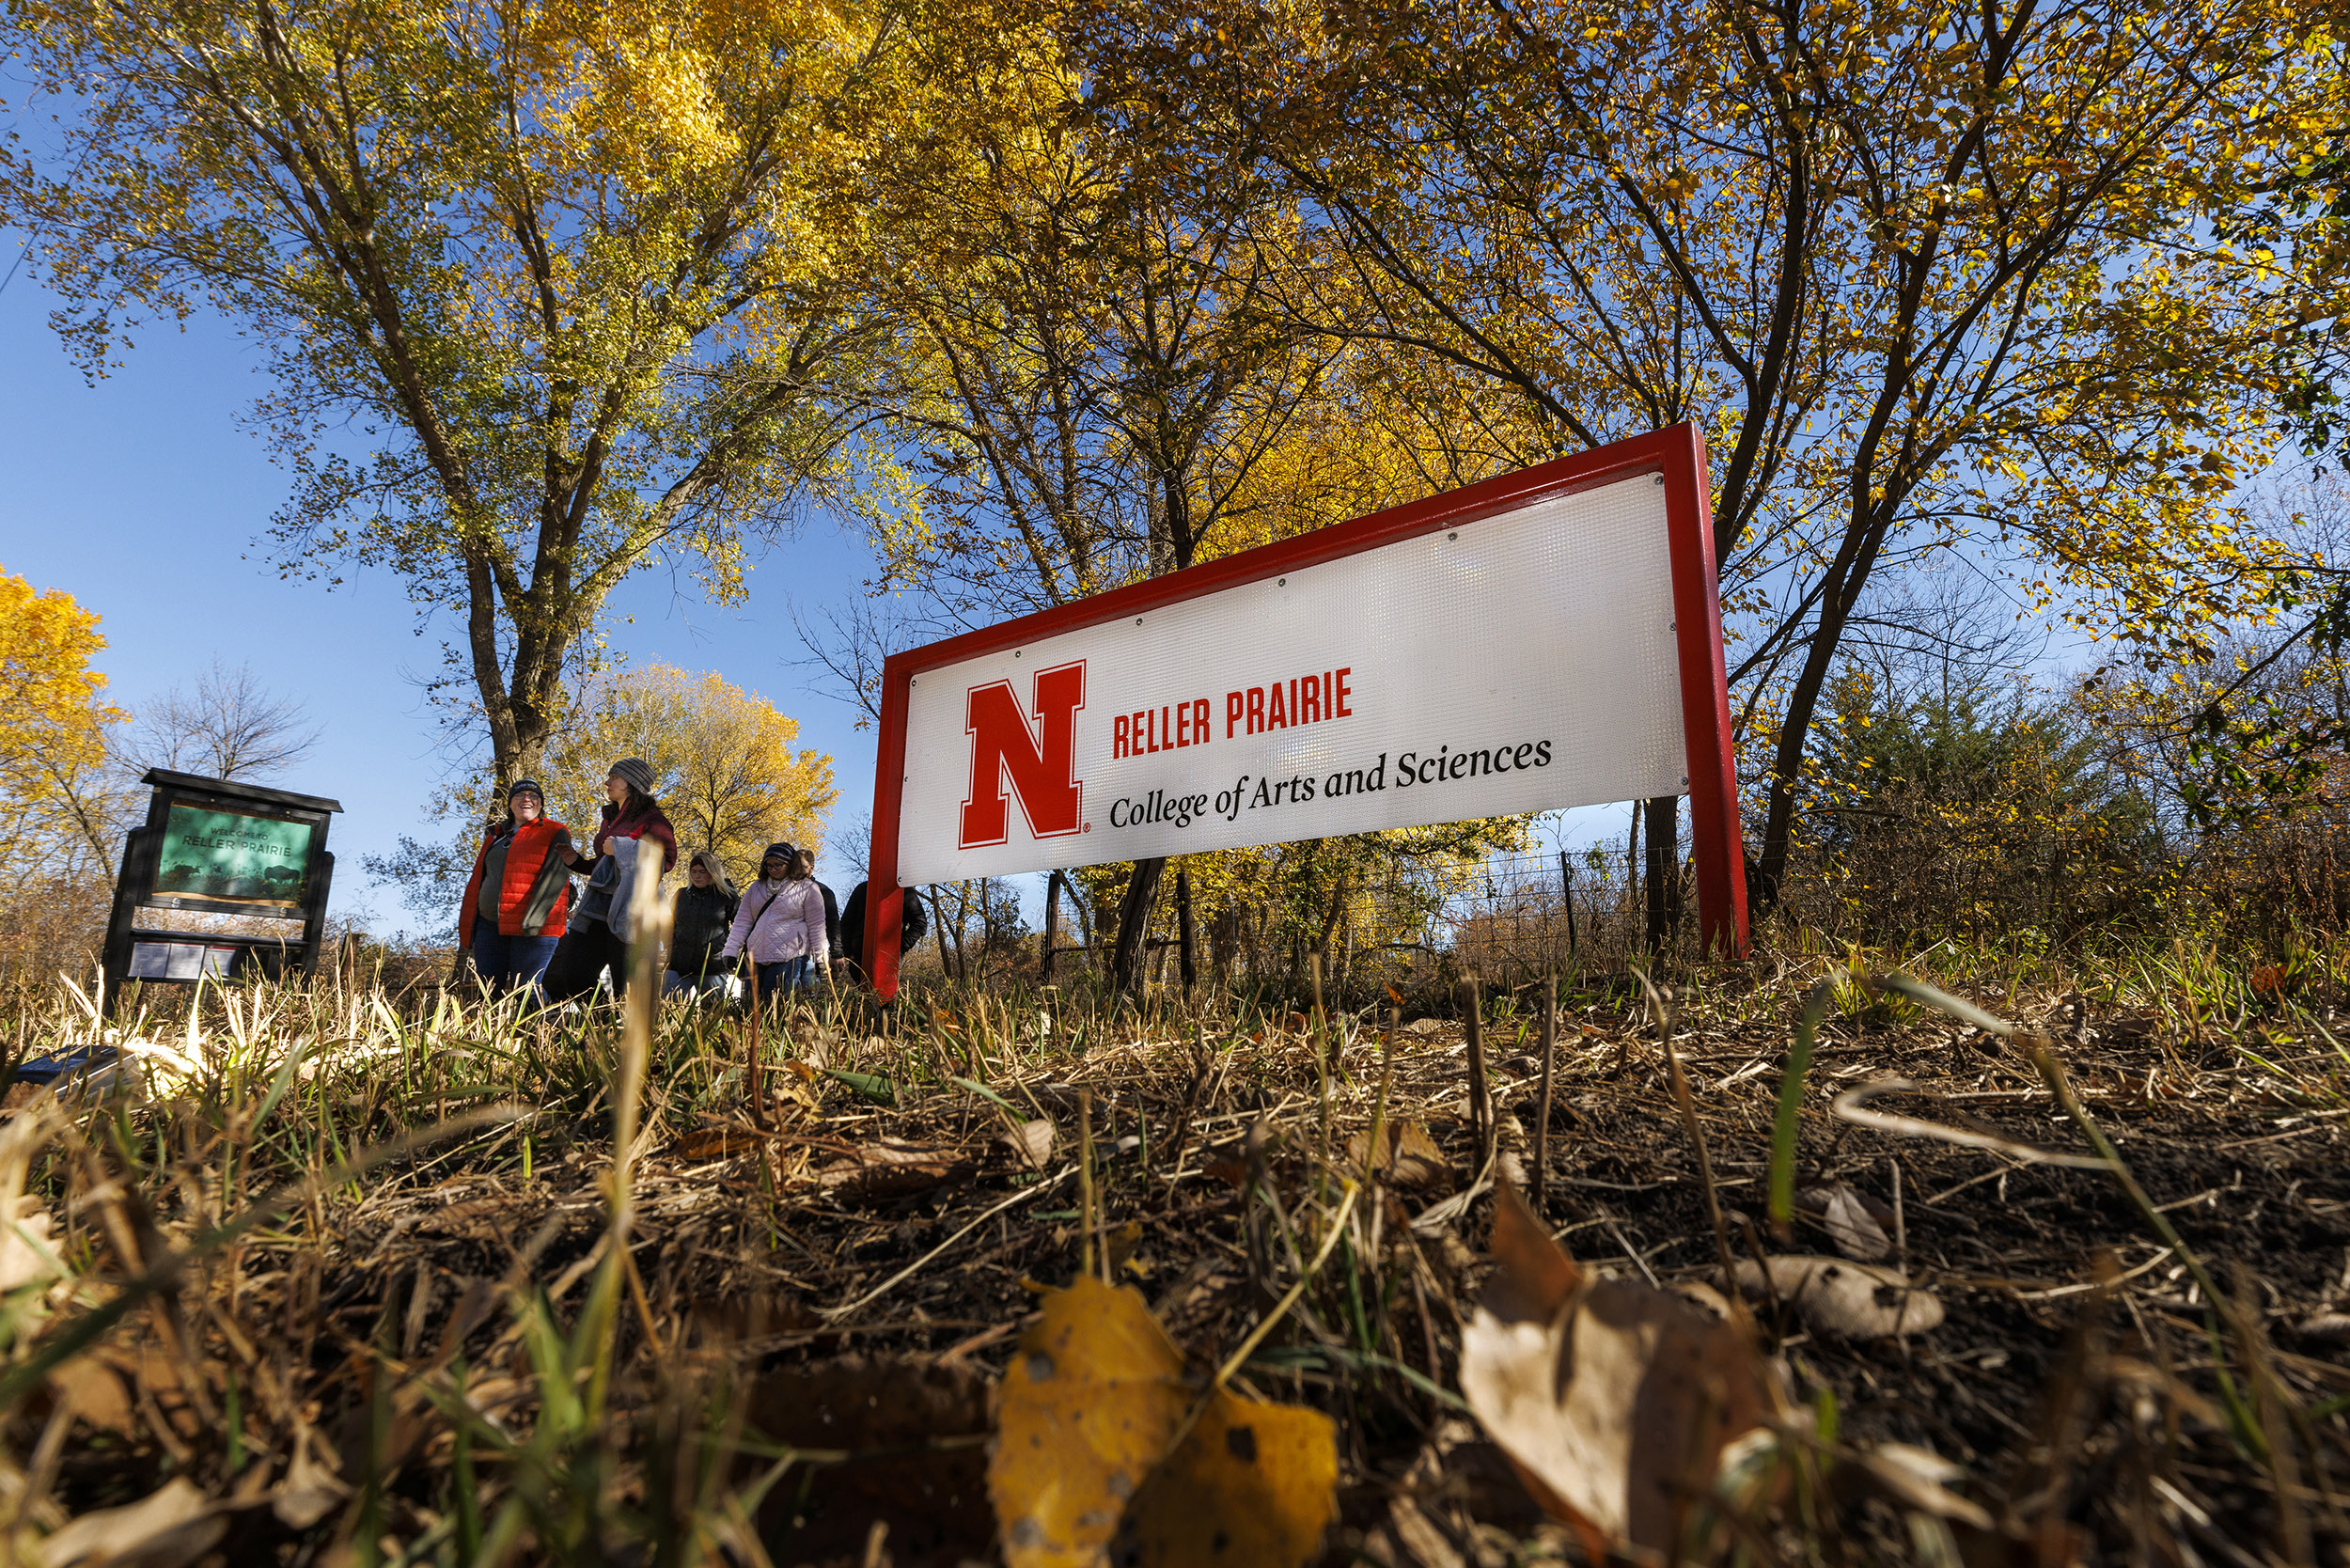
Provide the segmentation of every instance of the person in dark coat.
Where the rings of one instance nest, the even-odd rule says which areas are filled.
[[[867,979],[864,949],[867,917],[868,883],[861,881],[854,887],[840,914],[843,957],[850,972],[861,982]],[[912,888],[906,889],[901,902],[900,949],[901,957],[920,942],[928,927],[920,895]]]
[[[608,798],[589,855],[574,855],[571,869],[590,870],[589,882],[562,940],[541,978],[541,992],[548,1003],[560,1003],[593,993],[608,968],[617,993],[627,981],[630,914],[635,879],[640,875],[658,877],[676,866],[676,834],[653,794],[654,775],[646,760],[631,758],[613,764],[606,781]]]
[[[800,874],[814,883],[822,898],[825,915],[828,951],[831,968],[838,969],[841,963],[841,918],[834,889],[815,879],[814,872],[818,851],[812,846],[804,846],[797,851]]]
[[[459,924],[460,946],[470,953],[478,978],[494,992],[535,982],[564,935],[571,893],[569,868],[575,855],[567,826],[544,815],[542,792],[537,781],[524,777],[509,788],[507,818],[488,834],[462,899]]]
[[[729,971],[718,959],[741,900],[713,850],[696,851],[689,862],[688,882],[676,892],[671,945],[664,986],[665,994],[691,991],[697,996],[724,986]]]

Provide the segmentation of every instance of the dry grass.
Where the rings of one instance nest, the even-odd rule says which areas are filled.
[[[1336,1417],[1343,1474],[1330,1560],[1467,1564],[1578,1554],[1534,1509],[1453,1392],[1460,1327],[1481,1284],[1492,1182],[1532,1178],[1541,1036],[1530,987],[1482,1000],[1492,1158],[1468,1117],[1476,1086],[1461,1022],[1327,1021],[1241,1000],[1115,1014],[1089,993],[929,994],[885,1016],[837,1001],[757,1030],[714,1012],[548,1019],[452,994],[407,1011],[378,990],[320,986],[207,993],[182,1016],[128,1027],[139,1068],[63,1102],[19,1088],[0,1144],[0,1200],[28,1195],[14,1236],[0,1236],[0,1535],[24,1561],[59,1525],[185,1483],[170,1562],[954,1562],[995,1554],[983,1480],[991,1385],[1041,1287],[1066,1283],[1094,1242],[1203,1370],[1248,1346],[1240,1383]],[[2350,1181],[2337,980],[2323,952],[2254,975],[2184,944],[2086,964],[1944,947],[1915,964],[1934,983],[2039,1032],[2178,1245],[2159,1233],[2111,1170],[2051,1165],[1852,1121],[1836,1097],[1887,1075],[1918,1087],[1865,1107],[2081,1156],[2096,1152],[2031,1060],[2032,1039],[1988,1034],[1854,979],[1914,955],[1786,951],[1680,977],[1666,1016],[1691,1095],[1677,1107],[1657,1014],[1625,976],[1586,979],[1562,994],[1543,1217],[1586,1264],[1676,1280],[1718,1279],[1720,1256],[1689,1128],[1700,1131],[1733,1251],[1829,1251],[1817,1220],[1775,1237],[1767,1198],[1783,1065],[1808,993],[1828,987],[1790,1153],[1796,1190],[1848,1186],[1885,1215],[1898,1262],[1948,1309],[1928,1333],[1856,1342],[1810,1333],[1770,1299],[1755,1312],[1809,1458],[1742,1529],[1752,1561],[2341,1561],[2350,1430]],[[66,988],[7,1023],[17,1061],[99,1039],[93,1011]],[[1926,1447],[1956,1466],[1957,1510],[1891,1489],[1867,1461],[1887,1441]],[[1386,1139],[1366,1171],[1374,1119],[1427,1133]],[[1375,1200],[1342,1205],[1347,1181],[1376,1181]]]

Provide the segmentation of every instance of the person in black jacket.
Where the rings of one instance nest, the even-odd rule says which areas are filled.
[[[842,957],[851,974],[862,982],[867,977],[864,949],[867,917],[868,884],[860,881],[852,891],[841,913]],[[921,897],[915,889],[905,888],[901,906],[900,945],[901,957],[920,941],[928,928]]]
[[[814,882],[823,903],[826,926],[827,950],[833,965],[838,966],[841,962],[841,917],[834,890],[814,877],[817,850],[811,846],[800,848],[797,855],[799,874]]]
[[[698,996],[722,987],[732,965],[721,964],[719,956],[741,900],[713,850],[697,851],[690,860],[687,883],[675,895],[673,932],[664,986],[664,995],[690,991]]]

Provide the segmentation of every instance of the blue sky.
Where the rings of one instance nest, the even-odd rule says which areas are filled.
[[[416,678],[440,666],[439,627],[418,627],[400,582],[384,572],[352,572],[341,588],[277,577],[258,541],[289,482],[241,418],[259,388],[257,353],[216,317],[149,328],[111,378],[87,385],[46,324],[55,299],[22,271],[0,294],[0,567],[43,588],[63,588],[99,615],[109,645],[98,661],[116,701],[131,709],[200,672],[216,653],[231,666],[247,663],[272,690],[301,700],[324,731],[310,757],[274,784],[338,799],[346,809],[329,837],[337,859],[333,913],[396,929],[404,918],[396,892],[369,887],[359,858],[394,848],[400,834],[430,832],[422,808],[445,767]],[[868,557],[861,541],[821,521],[755,565],[746,605],[722,610],[649,572],[616,595],[611,644],[634,660],[719,671],[801,721],[801,742],[832,753],[843,799],[836,819],[861,819],[870,808],[873,747],[846,705],[812,688],[787,602],[813,603],[857,593]]]

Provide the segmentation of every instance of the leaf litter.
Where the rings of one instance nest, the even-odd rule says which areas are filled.
[[[946,1018],[802,1030],[825,1071],[766,1074],[766,1100],[684,1091],[653,1074],[624,1250],[610,1244],[608,1122],[590,1088],[514,1130],[473,1133],[297,1203],[234,1247],[199,1252],[247,1158],[224,1130],[166,1101],[103,1112],[163,1131],[167,1165],[90,1140],[88,1115],[37,1099],[0,1131],[28,1164],[15,1215],[37,1268],[18,1261],[18,1365],[164,1253],[191,1256],[179,1279],[18,1394],[6,1431],[19,1543],[149,1540],[232,1561],[306,1561],[365,1528],[428,1560],[462,1560],[535,1474],[627,1504],[526,1516],[513,1560],[584,1560],[687,1508],[711,1561],[959,1563],[965,1560],[1484,1562],[1496,1551],[1700,1557],[1755,1547],[1809,1561],[1831,1531],[1882,1561],[2026,1550],[2092,1559],[2154,1537],[2216,1561],[2237,1541],[2282,1560],[2335,1543],[2345,1375],[2330,1328],[2350,1291],[2350,1184],[2326,1018],[2257,1041],[2265,1077],[2216,1045],[2208,1017],[2067,1044],[2072,1087],[2225,1299],[2215,1303],[2013,1049],[1972,1049],[1930,1013],[1864,1009],[1827,1020],[1798,1102],[1794,1244],[1772,1251],[1762,1191],[1780,1083],[1749,1068],[1784,1051],[1794,1009],[1785,991],[1724,984],[1677,1015],[1724,1224],[1716,1231],[1650,1015],[1625,991],[1580,994],[1562,1021],[1543,1214],[1480,1165],[1456,1023],[1426,1018],[1394,1036],[1346,1019],[1324,1092],[1306,1015],[1111,1022],[1063,996],[1048,1031],[1003,1001],[941,998]],[[356,1149],[441,1109],[338,1081],[330,1058],[312,1084],[357,1102],[348,1122],[304,1121]],[[1507,1155],[1529,1163],[1539,1062],[1499,1052],[1487,1085]],[[1067,1326],[1055,1372],[1138,1424],[1101,1449],[1024,1357]],[[445,1007],[365,1057],[412,1073],[465,1018]],[[1050,1416],[1060,1464],[1024,1473],[1010,1454]],[[1838,1111],[1856,1082],[1893,1108],[1875,1125]],[[485,1516],[465,1524],[461,1473]]]

